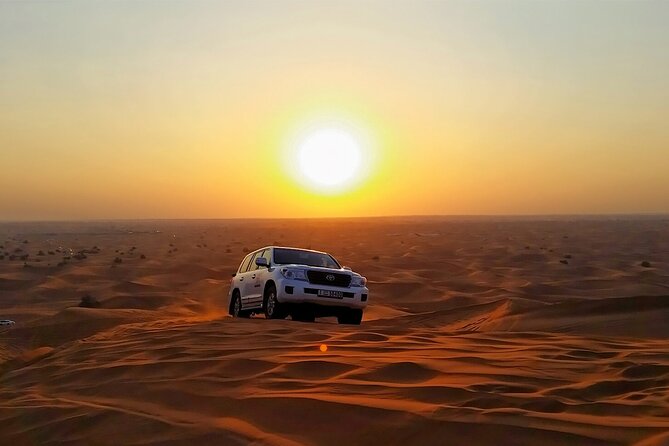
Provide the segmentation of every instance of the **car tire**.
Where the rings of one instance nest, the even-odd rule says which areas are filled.
[[[302,322],[315,322],[315,313],[314,309],[307,305],[296,305],[291,314],[292,320]]]
[[[286,316],[283,305],[278,301],[277,296],[276,287],[273,285],[271,285],[266,288],[263,304],[263,307],[266,319],[284,319]]]
[[[339,324],[354,325],[360,325],[362,320],[363,313],[362,309],[348,309],[340,313],[337,317]]]
[[[232,298],[231,311],[233,318],[247,318],[251,315],[248,311],[242,310],[242,306],[241,299],[239,292],[235,291]]]

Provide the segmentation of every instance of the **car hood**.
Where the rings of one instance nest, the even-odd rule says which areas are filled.
[[[295,268],[299,268],[310,271],[316,271],[334,273],[345,274],[353,276],[359,276],[359,274],[349,270],[343,269],[339,269],[320,267],[312,266],[297,264],[283,264],[281,265],[277,265],[276,268],[282,268],[286,267]]]

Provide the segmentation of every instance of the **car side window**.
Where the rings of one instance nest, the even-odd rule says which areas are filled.
[[[249,257],[251,257],[251,254],[247,254],[247,256],[241,261],[243,262],[239,264],[239,268],[237,271],[238,274],[240,274],[246,271],[247,266],[248,268]]]
[[[253,254],[248,254],[244,259],[241,264],[238,273],[241,273],[239,274],[246,272],[248,269],[250,259],[252,255]]]
[[[256,251],[251,257],[251,258],[247,271],[253,271],[257,269],[257,265],[255,264],[255,260],[259,255],[262,252],[260,251]]]
[[[271,263],[271,258],[272,250],[270,249],[266,249],[261,256],[267,259],[267,262],[269,266]]]
[[[255,267],[250,270],[256,270],[261,269],[260,267],[255,264],[255,259],[262,257],[266,258],[269,266],[271,259],[271,249],[266,249],[262,251],[259,251],[257,256],[253,259],[252,265]]]

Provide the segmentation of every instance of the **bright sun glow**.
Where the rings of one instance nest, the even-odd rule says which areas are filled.
[[[340,188],[355,180],[360,172],[362,157],[360,144],[352,135],[342,129],[330,128],[317,130],[307,135],[300,144],[298,150],[298,158],[300,173],[315,185],[325,188]]]

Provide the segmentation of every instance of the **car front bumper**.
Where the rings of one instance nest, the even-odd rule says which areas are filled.
[[[277,300],[282,303],[310,303],[325,306],[343,307],[363,309],[367,306],[369,295],[369,291],[367,287],[337,287],[310,283],[305,281],[285,279],[277,283]],[[318,291],[337,292],[341,292],[343,297],[327,297],[318,295]]]

